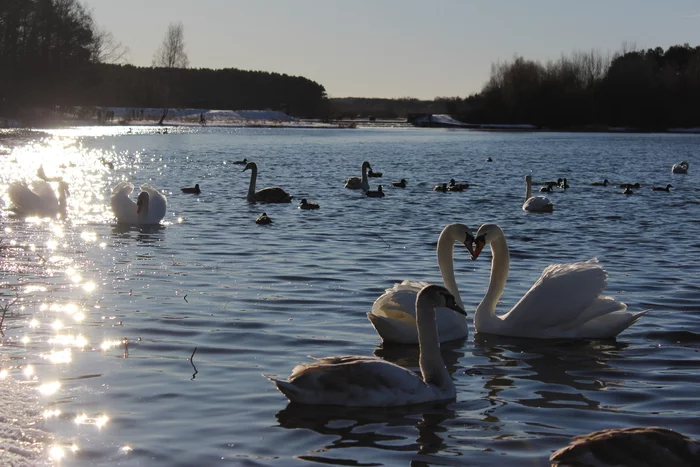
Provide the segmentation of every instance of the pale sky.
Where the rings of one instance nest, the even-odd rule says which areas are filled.
[[[544,62],[580,50],[618,51],[625,42],[644,49],[659,46],[665,49],[676,44],[700,45],[700,2],[695,0],[408,0],[82,0],[100,27],[107,29],[123,44],[130,48],[130,64],[149,67],[154,53],[162,42],[169,23],[182,22],[184,26],[185,49],[192,68],[234,68],[275,72],[306,77],[324,86],[330,97],[413,97],[429,100],[439,96],[466,96],[479,91],[488,79],[492,62],[510,60],[516,55]]]

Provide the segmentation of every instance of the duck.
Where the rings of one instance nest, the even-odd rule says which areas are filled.
[[[136,202],[131,200],[130,196],[134,189],[134,185],[130,182],[121,182],[113,188],[110,200],[110,204],[113,212],[119,224],[143,225],[152,225],[159,224],[165,216],[167,209],[167,198],[155,188],[149,184],[144,184],[139,187],[141,191],[138,196]]]
[[[195,186],[193,187],[185,187],[181,188],[182,193],[195,194],[200,194],[201,192],[199,184],[195,184]]]
[[[354,176],[347,179],[344,186],[348,189],[360,189],[365,191],[370,189],[369,184],[367,177],[367,171],[372,169],[368,161],[363,161],[361,168],[361,177]]]
[[[493,159],[489,156],[486,161],[489,162],[493,162]]]
[[[248,162],[247,158],[243,158],[245,159],[234,161],[233,160],[232,164],[237,165],[246,165]]]
[[[563,178],[561,182],[559,183],[559,187],[563,189],[567,189],[571,186],[569,186],[567,178]]]
[[[382,185],[378,185],[377,190],[368,190],[364,191],[364,194],[368,197],[377,198],[386,196],[385,195],[384,191],[383,193]]]
[[[640,466],[649,467],[697,467],[700,463],[700,441],[694,439],[670,429],[660,427],[650,426],[648,427],[616,428],[602,430],[574,437],[569,445],[554,452],[550,457],[553,466],[636,467]]]
[[[34,216],[39,217],[49,217],[54,218],[58,216],[65,218],[66,214],[67,198],[70,194],[69,187],[67,182],[60,180],[57,185],[58,196],[49,182],[43,180],[37,180],[28,185],[23,182],[14,182],[8,188],[8,194],[13,206],[10,208],[14,213],[21,216],[28,217]]]
[[[551,185],[545,185],[547,186],[540,187],[538,191],[541,192],[552,192],[553,190],[553,186]]]
[[[607,285],[607,273],[598,263],[597,258],[569,264],[553,264],[545,268],[540,277],[510,311],[500,316],[496,315],[496,306],[504,291],[509,272],[510,256],[505,234],[499,225],[486,223],[482,225],[476,233],[473,260],[477,259],[485,246],[490,245],[492,253],[492,264],[488,289],[483,299],[477,307],[474,318],[474,325],[477,332],[511,337],[572,339],[602,339],[615,337],[646,314],[648,310],[632,313],[627,312],[627,305],[608,296],[601,295]]]
[[[401,188],[405,188],[407,186],[407,182],[406,179],[402,179],[399,181],[393,181],[392,184],[393,187]]]
[[[417,330],[420,353],[419,363],[421,375],[377,357],[361,356],[344,356],[317,358],[315,362],[296,366],[287,380],[278,379],[264,374],[291,403],[356,407],[394,407],[433,402],[447,402],[455,400],[457,391],[441,357],[436,320],[437,308],[446,308],[466,316],[464,309],[458,305],[454,296],[444,287],[437,285],[427,285],[418,292],[415,301],[416,314],[415,325]]]
[[[622,193],[627,195],[634,194],[634,192],[630,187],[626,187]]]
[[[115,169],[114,168],[114,164],[110,161],[106,160],[103,156],[103,158],[100,158],[100,161],[103,165],[111,170]]]
[[[448,184],[446,183],[444,183],[440,185],[435,185],[433,189],[434,189],[434,191],[446,192],[450,190],[448,190]]]
[[[248,162],[243,170],[244,171],[251,169],[251,174],[247,198],[248,202],[281,203],[289,203],[294,197],[281,188],[277,187],[268,187],[255,192],[258,166],[255,162]]]
[[[532,196],[532,179],[531,175],[526,175],[525,179],[526,183],[526,199],[522,207],[523,211],[534,212],[553,212],[553,203],[547,198],[543,196]]]
[[[367,317],[384,344],[418,344],[418,335],[416,325],[416,296],[428,283],[421,281],[405,280],[395,284],[376,299]],[[470,256],[473,254],[474,237],[470,228],[463,224],[456,223],[445,225],[438,238],[436,251],[438,267],[445,287],[453,296],[460,307],[464,308],[454,273],[454,249],[456,243],[464,245]],[[451,313],[446,310],[438,310],[437,321],[437,326],[440,343],[466,338],[468,334],[468,326],[467,319],[463,316]]]
[[[591,186],[608,186],[610,182],[609,183],[608,179],[604,179],[604,181],[602,182],[593,182],[592,181]]]
[[[673,185],[669,184],[667,184],[666,187],[660,187],[654,186],[652,187],[652,191],[659,191],[670,192],[670,188],[673,188]]]
[[[619,185],[619,188],[625,188],[623,189],[632,188],[638,189],[641,187],[640,183],[636,182],[637,183],[624,183]]]
[[[689,163],[685,161],[673,165],[672,168],[672,173],[677,174],[687,174],[688,172],[689,167]]]
[[[368,171],[367,176],[371,178],[380,178],[383,176],[383,172],[375,172],[370,168]]]
[[[448,190],[451,191],[461,192],[462,191],[469,188],[469,184],[467,183],[458,183],[454,180],[456,179],[451,179],[448,186]]]
[[[261,225],[267,225],[272,223],[272,219],[264,212],[256,219],[256,224]]]
[[[321,208],[320,207],[318,203],[308,202],[305,198],[301,200],[299,207],[299,209],[309,210],[313,210]]]

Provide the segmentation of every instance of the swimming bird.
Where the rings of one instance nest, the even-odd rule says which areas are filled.
[[[311,202],[307,202],[305,198],[301,200],[299,207],[299,209],[309,210],[313,210],[318,209],[320,208],[319,204]]]
[[[200,194],[201,192],[199,185],[200,184],[195,184],[195,186],[193,187],[185,187],[181,188],[182,193],[195,194]]]
[[[689,163],[685,161],[679,163],[672,166],[672,173],[677,174],[687,174],[688,172],[689,167]]]
[[[272,219],[264,212],[256,219],[256,224],[261,225],[267,225],[272,223]]]
[[[232,162],[232,164],[239,165],[246,165],[248,162],[247,158],[243,158],[245,159],[239,160]]]
[[[624,183],[619,185],[619,188],[633,188],[637,189],[641,187],[640,183],[636,182],[637,183]]]
[[[494,309],[504,290],[509,271],[510,257],[507,242],[502,229],[497,224],[484,224],[477,230],[473,259],[477,258],[485,245],[490,245],[492,253],[492,264],[489,285],[485,296],[477,308],[474,319],[475,328],[477,332],[514,337],[545,338],[613,338],[631,325],[647,312],[628,313],[626,304],[601,295],[607,284],[607,273],[598,263],[597,259],[567,264],[553,264],[545,268],[541,276],[510,311],[498,317]]]
[[[435,285],[428,285],[420,290],[415,300],[416,316],[414,325],[417,329],[420,352],[419,364],[421,376],[405,368],[376,357],[346,356],[319,358],[315,362],[295,367],[287,381],[266,376],[291,402],[314,405],[330,405],[360,407],[396,407],[431,402],[453,401],[456,396],[455,386],[445,366],[441,356],[436,323],[436,314],[442,311],[435,308],[447,308],[461,314],[466,314],[446,288]]]
[[[22,182],[14,182],[8,188],[8,195],[13,205],[11,209],[17,214],[26,217],[34,216],[41,217],[55,217],[60,214],[64,219],[66,214],[67,198],[70,194],[68,184],[63,181],[59,181],[57,186],[58,196],[50,184],[43,180],[37,180],[28,185]]]
[[[367,177],[367,170],[372,170],[369,161],[363,161],[361,168],[361,178],[354,176],[347,179],[345,183],[345,188],[352,189],[361,189],[365,191],[370,189],[369,184]]]
[[[277,203],[289,203],[294,198],[280,187],[267,187],[256,192],[257,166],[255,162],[248,162],[243,170],[244,171],[251,169],[251,175],[247,197],[247,201],[252,202]]]
[[[443,183],[443,184],[434,186],[434,191],[446,192],[450,190],[448,190],[448,185],[447,183]]]
[[[139,194],[136,203],[129,198],[134,189],[134,185],[130,182],[120,182],[112,191],[110,202],[112,210],[119,224],[148,225],[159,224],[166,214],[167,206],[167,198],[160,192],[149,184],[145,184],[141,185]]]
[[[493,159],[489,156],[486,161],[489,162],[493,162]]]
[[[659,427],[633,427],[608,429],[574,437],[569,445],[553,453],[550,457],[553,466],[634,467],[696,467],[700,465],[700,442],[673,430]]]
[[[44,165],[40,165],[40,166],[37,170],[37,177],[38,177],[44,181],[49,182],[55,182],[62,181],[62,177],[59,176],[55,177],[48,177],[45,173],[43,166]]]
[[[534,212],[553,212],[553,203],[547,198],[543,196],[532,196],[532,179],[531,175],[526,175],[525,179],[526,183],[526,199],[522,207],[523,211]]]
[[[594,182],[590,184],[593,186],[608,186],[609,184],[609,183],[608,179],[604,179],[604,181],[602,182]]]
[[[553,190],[553,186],[551,185],[547,185],[539,188],[539,192],[552,192]]]
[[[392,184],[393,187],[404,188],[407,186],[407,182],[406,179],[402,179],[399,181],[393,181]]]
[[[376,198],[385,196],[385,194],[382,189],[382,185],[378,185],[377,190],[368,190],[364,191],[364,194],[368,197]]]
[[[451,191],[461,192],[462,191],[469,188],[469,184],[467,183],[458,183],[454,180],[456,179],[451,179],[448,186],[448,190]]]
[[[627,195],[634,194],[634,192],[630,187],[626,187],[622,193]]]
[[[669,184],[667,184],[666,187],[659,187],[653,186],[652,189],[654,191],[659,191],[670,192],[670,188],[673,188],[673,185]]]
[[[570,187],[568,183],[567,178],[563,178],[563,180],[559,183],[559,187],[564,189],[568,189]]]
[[[383,172],[375,172],[370,168],[368,171],[367,176],[371,178],[379,178],[383,176]]]
[[[422,281],[405,280],[400,283],[396,283],[375,300],[371,310],[367,316],[384,343],[413,344],[418,343],[418,335],[416,325],[416,297],[420,290],[428,284]],[[448,224],[440,233],[437,243],[437,262],[444,285],[454,297],[459,307],[464,308],[457,285],[454,272],[454,243],[462,243],[471,256],[473,252],[473,244],[474,238],[470,229],[465,224]],[[467,318],[440,309],[437,318],[437,324],[440,343],[463,338],[468,336]]]

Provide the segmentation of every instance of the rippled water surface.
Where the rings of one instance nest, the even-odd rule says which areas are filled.
[[[603,428],[654,424],[700,437],[698,390],[700,383],[700,272],[698,135],[495,133],[418,129],[368,129],[342,130],[173,128],[165,135],[148,128],[85,128],[55,132],[46,138],[0,147],[1,305],[6,311],[0,368],[4,404],[13,406],[19,421],[45,435],[32,449],[22,444],[42,437],[4,431],[1,438],[8,459],[35,464],[60,458],[68,465],[184,466],[189,465],[547,465],[548,455],[575,435]],[[383,348],[365,314],[383,290],[402,278],[441,281],[435,259],[435,242],[445,224],[463,222],[475,230],[484,222],[500,223],[509,238],[512,271],[500,307],[507,311],[551,263],[599,258],[609,274],[607,293],[627,303],[631,311],[652,310],[640,321],[611,341],[548,341],[476,336],[443,345],[443,356],[458,389],[456,403],[385,410],[310,408],[291,405],[260,373],[285,376],[309,355],[371,354],[417,369],[417,347]],[[6,189],[12,181],[34,179],[41,164],[48,176],[62,176],[71,186],[65,223],[13,217]],[[139,229],[116,226],[109,210],[110,189],[122,180],[151,184],[168,194],[168,212],[163,227]],[[465,306],[472,313],[487,288],[491,254],[486,253],[473,263],[462,249],[455,252],[456,271]],[[524,176],[530,172],[537,181],[567,177],[571,188],[546,195],[556,204],[554,214],[523,213]],[[258,187],[279,185],[295,195],[292,205],[250,205],[245,199],[250,174],[231,162],[245,158],[259,163]],[[383,174],[385,199],[370,199],[343,187],[344,178],[359,174],[363,159]],[[463,193],[436,193],[431,187],[452,178],[473,184]],[[671,175],[671,165],[682,160],[690,161],[689,175]],[[644,187],[625,197],[616,184],[639,181]],[[317,212],[296,209],[301,197],[322,204]],[[180,187],[198,183],[203,190],[199,196],[181,194]],[[275,220],[271,226],[259,226],[253,221],[263,210]],[[651,185],[674,184],[671,193],[651,192]],[[391,188],[391,180],[408,179],[407,189]],[[589,186],[606,178],[616,186]]]

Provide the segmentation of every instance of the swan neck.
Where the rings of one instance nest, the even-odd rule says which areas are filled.
[[[256,185],[257,173],[257,168],[258,167],[255,166],[251,167],[251,174],[247,198],[250,199],[254,199]]]
[[[454,270],[454,244],[456,240],[446,232],[443,232],[438,239],[437,250],[437,258],[438,266],[440,270],[444,285],[455,298],[456,301],[459,306],[464,309],[464,306],[457,285]]]
[[[450,384],[451,380],[441,356],[437,326],[435,318],[435,309],[425,302],[419,296],[417,300],[416,318],[420,353],[419,364],[423,380],[427,384],[439,387],[444,388]]]
[[[490,243],[492,254],[492,262],[490,278],[488,289],[483,299],[477,308],[475,315],[475,326],[477,330],[488,332],[489,324],[498,320],[500,321],[495,312],[496,305],[504,291],[507,280],[509,269],[509,252],[507,242],[504,236],[500,236]]]
[[[526,194],[525,201],[526,201],[532,197],[532,186],[531,181],[528,177],[526,180]]]

